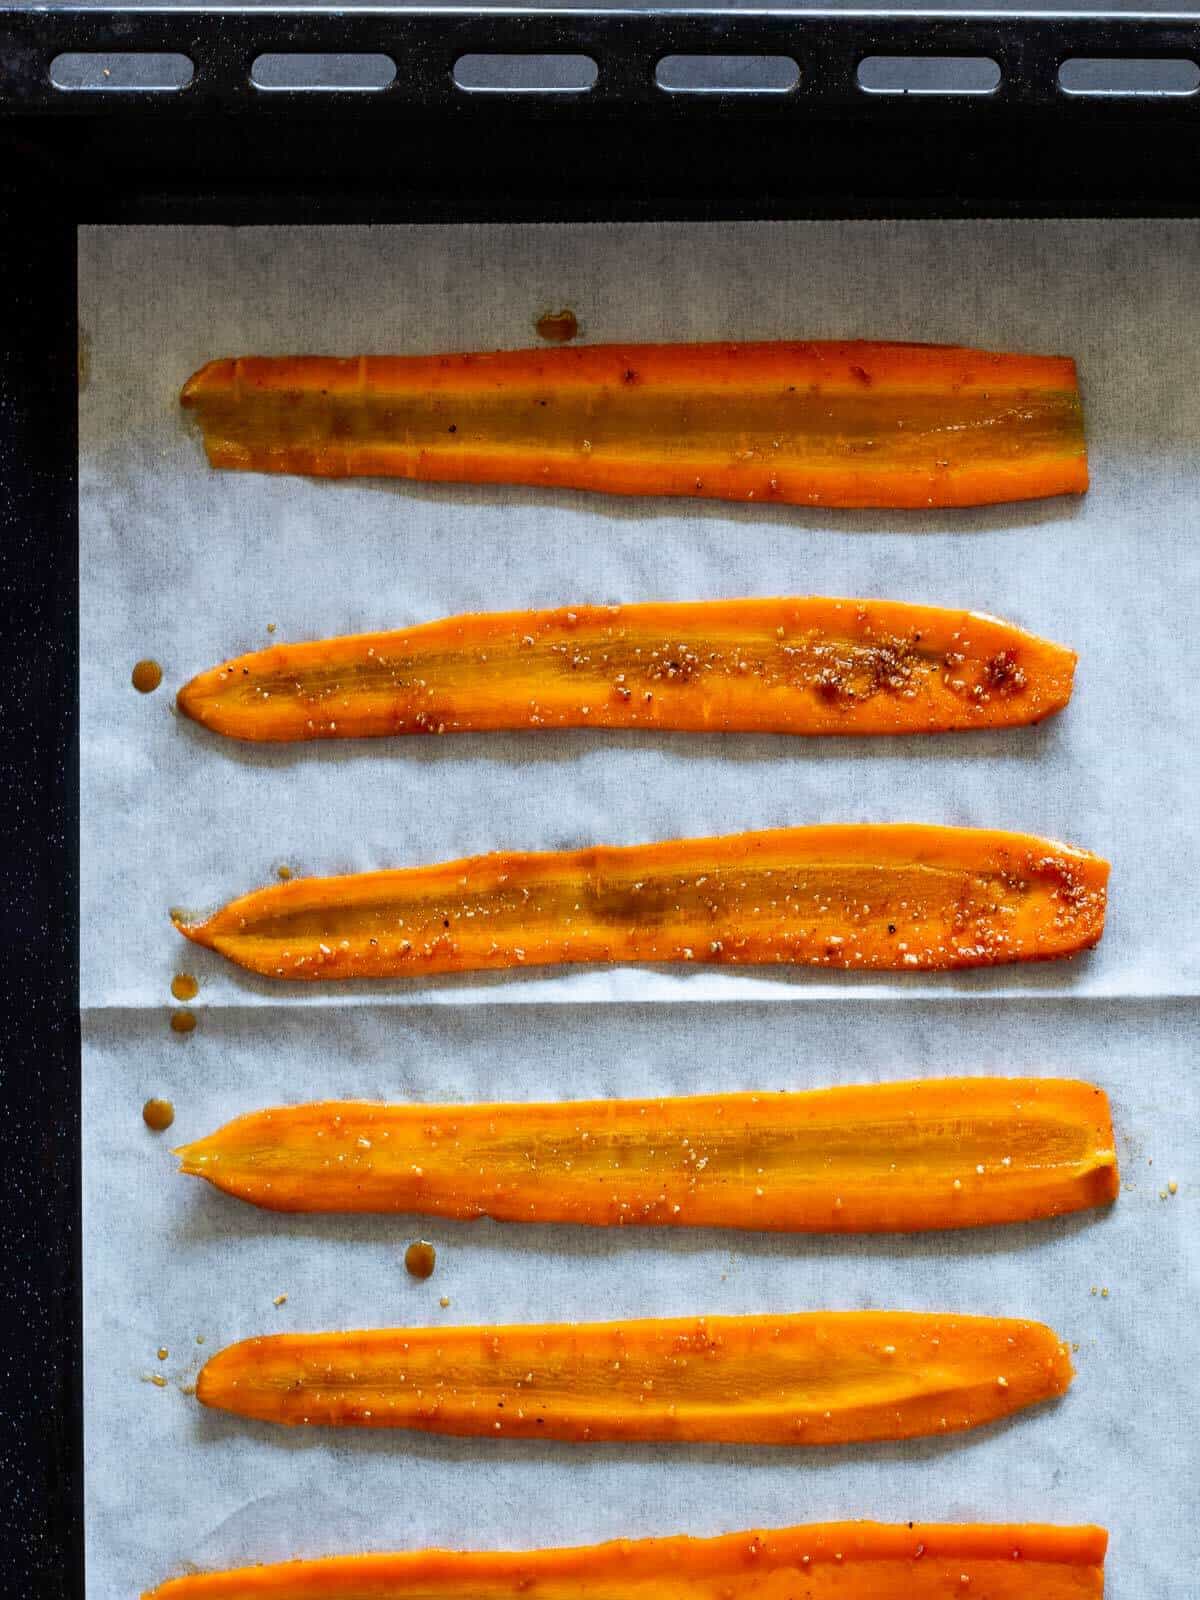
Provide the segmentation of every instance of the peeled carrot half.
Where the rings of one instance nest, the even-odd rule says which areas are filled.
[[[855,970],[945,970],[1070,956],[1097,943],[1103,931],[1108,863],[1084,851],[1024,834],[902,824],[817,826],[617,848],[599,847],[560,853],[504,852],[431,866],[328,878],[297,879],[248,893],[199,923],[174,913],[179,932],[255,972],[283,979],[386,978],[549,963],[690,961],[732,964],[794,964]]]
[[[705,1539],[682,1536],[614,1541],[596,1546],[525,1551],[451,1552],[439,1550],[337,1557],[178,1577],[145,1594],[142,1600],[507,1600],[533,1591],[542,1600],[635,1600],[651,1594],[662,1600],[760,1600],[765,1593],[801,1600],[943,1600],[958,1593],[986,1600],[1101,1600],[1108,1533],[1101,1528],[1016,1524],[883,1524],[860,1521],[741,1532]]]
[[[884,601],[802,598],[604,606],[459,616],[402,631],[279,645],[228,661],[192,679],[176,696],[181,712],[212,730],[244,741],[283,741],[504,729],[584,727],[811,734],[894,734],[1008,727],[1036,722],[1061,709],[1070,698],[1076,654],[1006,623],[977,613]]]
[[[1071,1080],[960,1078],[788,1093],[747,1093],[682,1098],[540,1104],[408,1105],[328,1102],[258,1111],[180,1149],[181,1169],[249,1202],[277,1211],[406,1213],[525,1222],[699,1226],[806,1232],[891,1232],[964,1227],[1048,1217],[1113,1202],[1119,1186],[1108,1100],[1102,1089]]]
[[[485,1327],[413,1328],[252,1338],[221,1350],[201,1369],[195,1393],[203,1404],[267,1422],[406,1429],[458,1435],[586,1441],[693,1441],[798,1445],[898,1439],[970,1429],[1065,1392],[1073,1375],[1067,1348],[1053,1331],[1039,1323],[1009,1319],[880,1311]]]
[[[418,357],[246,357],[213,361],[188,379],[180,400],[199,415],[209,461],[216,467],[337,477],[367,475],[843,507],[963,506],[1081,492],[1087,488],[1087,461],[1075,364],[1068,358],[1000,354],[950,346],[862,342],[599,346]]]

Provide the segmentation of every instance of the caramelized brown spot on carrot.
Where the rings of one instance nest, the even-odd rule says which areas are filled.
[[[1011,695],[1019,692],[1026,686],[1026,675],[1018,664],[1015,652],[1008,650],[1004,650],[991,657],[986,664],[986,681],[989,688],[1002,695]]]

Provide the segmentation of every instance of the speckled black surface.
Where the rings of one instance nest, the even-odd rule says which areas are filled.
[[[4,1131],[0,1218],[0,1587],[5,1596],[70,1597],[82,1592],[79,1258],[78,783],[77,740],[77,557],[74,231],[67,218],[30,214],[10,205],[0,237],[0,589],[6,669],[0,676],[0,927],[0,1126]]]
[[[513,220],[866,216],[1191,215],[1197,208],[1200,95],[1078,98],[1060,92],[1057,68],[1071,56],[1188,58],[1200,51],[1200,18],[997,14],[704,11],[471,10],[128,10],[0,5],[0,149],[18,139],[24,166],[41,165],[94,221]],[[397,79],[381,93],[261,94],[249,80],[258,53],[290,51],[383,52],[398,63]],[[50,84],[50,65],[59,52],[105,50],[182,52],[196,69],[189,85],[178,93],[64,94]],[[475,53],[585,53],[598,64],[596,86],[583,94],[465,94],[453,84],[455,59]],[[678,53],[788,54],[801,68],[798,87],[784,94],[668,94],[655,86],[655,63]],[[856,83],[857,64],[868,55],[990,56],[1001,68],[1001,85],[990,95],[870,95]]]

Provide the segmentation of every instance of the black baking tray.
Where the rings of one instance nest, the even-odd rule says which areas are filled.
[[[1200,95],[1078,98],[1061,92],[1058,68],[1071,57],[1200,61],[1200,19],[1185,16],[786,12],[428,10],[0,9],[0,608],[7,659],[0,674],[0,909],[4,940],[0,973],[0,1594],[24,1600],[75,1600],[83,1595],[78,954],[77,373],[75,230],[81,222],[310,222],[1194,215],[1200,212]],[[383,52],[397,63],[396,81],[380,94],[259,92],[249,74],[260,53]],[[667,54],[788,55],[800,66],[799,86],[787,94],[669,94],[656,85],[655,64]],[[453,63],[463,54],[586,54],[599,69],[588,93],[467,94],[454,85]],[[66,52],[179,52],[193,63],[193,81],[179,92],[65,92],[53,86],[50,63]],[[857,65],[871,55],[989,56],[1001,69],[996,91],[977,95],[870,95],[858,87]]]

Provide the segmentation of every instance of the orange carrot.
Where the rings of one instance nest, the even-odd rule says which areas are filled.
[[[793,1600],[941,1600],[960,1595],[985,1600],[1102,1600],[1107,1534],[1102,1528],[1015,1524],[883,1524],[861,1521],[742,1532],[704,1539],[684,1536],[615,1541],[596,1546],[525,1551],[450,1552],[439,1550],[338,1557],[183,1576],[144,1594],[143,1600],[513,1600],[532,1591],[541,1600],[633,1600],[652,1595],[659,1600],[761,1600],[765,1594]]]
[[[1073,652],[991,617],[969,612],[883,601],[801,598],[628,605],[458,616],[406,630],[271,647],[230,660],[192,679],[176,697],[181,712],[217,732],[252,742],[524,728],[586,727],[828,734],[894,734],[1008,727],[1040,721],[1068,703],[1076,658]]]
[[[685,961],[734,964],[793,964],[854,970],[941,970],[1066,957],[1095,945],[1103,932],[1108,864],[1083,850],[1017,833],[901,824],[818,826],[618,848],[599,847],[563,853],[504,852],[431,866],[329,878],[297,879],[248,893],[199,923],[173,913],[179,932],[255,972],[286,979],[381,978],[552,963]]]
[[[579,347],[425,357],[248,357],[213,361],[187,380],[180,400],[199,415],[210,464],[220,467],[338,477],[363,475],[576,488],[623,494],[697,496],[740,501],[852,507],[964,506],[1085,491],[1089,480],[1075,363],[1067,358],[1009,355],[948,346],[850,341]]]
[[[195,1394],[207,1406],[274,1423],[411,1429],[444,1434],[571,1441],[681,1441],[805,1445],[900,1439],[972,1429],[1064,1392],[1074,1376],[1066,1346],[1044,1324],[1000,1318],[873,1311],[513,1326],[412,1328],[315,1334],[284,1334],[246,1340],[220,1351],[201,1369]]]
[[[1119,1188],[1108,1097],[1088,1083],[1051,1079],[957,1078],[790,1093],[744,1093],[685,1098],[538,1104],[412,1105],[329,1102],[254,1112],[179,1150],[181,1169],[249,1202],[275,1211],[411,1213],[467,1218],[602,1225],[644,1224],[841,1233],[914,1231],[1024,1221],[1111,1203]]]

